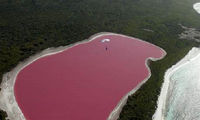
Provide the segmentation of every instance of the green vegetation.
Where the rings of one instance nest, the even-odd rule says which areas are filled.
[[[6,120],[5,117],[6,119],[7,115],[5,111],[0,110],[0,120]]]
[[[152,76],[147,83],[142,86],[140,90],[133,95],[129,97],[127,105],[123,109],[121,114],[119,120],[151,120],[151,119],[156,107],[157,96],[159,95],[161,85],[163,81],[163,77],[165,70],[182,58],[193,46],[198,46],[198,44],[193,41],[183,40],[178,39],[178,34],[182,32],[182,28],[178,24],[180,23],[186,26],[200,28],[200,16],[192,8],[193,3],[200,0],[22,0],[18,1],[14,0],[1,0],[0,3],[0,77],[2,78],[3,73],[10,71],[14,67],[21,61],[33,54],[34,54],[48,47],[54,47],[62,45],[67,45],[87,38],[96,33],[105,31],[119,33],[136,37],[148,41],[165,49],[168,54],[163,60],[155,62],[151,62],[151,66]],[[149,29],[155,31],[153,32],[147,31],[143,29]],[[5,116],[2,111],[1,117]]]

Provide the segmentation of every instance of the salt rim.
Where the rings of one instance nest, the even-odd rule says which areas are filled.
[[[55,48],[48,48],[36,54],[21,62],[14,68],[9,72],[5,73],[3,76],[2,82],[0,86],[1,89],[0,94],[0,108],[7,112],[8,116],[7,119],[14,120],[26,120],[15,99],[14,90],[14,86],[16,78],[19,72],[24,68],[33,62],[43,57],[59,53],[78,45],[81,44],[87,43],[99,37],[106,35],[118,35],[124,37],[126,37],[150,44],[162,50],[163,54],[160,58],[154,58],[150,57],[146,59],[145,64],[149,72],[149,74],[147,78],[143,80],[140,84],[128,93],[120,100],[118,104],[113,110],[110,114],[107,120],[117,120],[122,109],[122,108],[125,104],[129,95],[131,95],[137,91],[150,77],[151,75],[150,69],[148,65],[148,61],[150,60],[155,61],[164,58],[167,53],[161,48],[157,46],[146,41],[141,40],[136,38],[120,34],[113,33],[107,32],[102,32],[93,35],[87,39],[76,43],[65,46],[63,46]]]
[[[170,82],[170,79],[174,72],[180,68],[181,67],[196,59],[196,58],[200,56],[200,48],[193,47],[183,59],[182,59],[177,63],[170,68],[165,72],[164,79],[164,83],[162,85],[161,92],[157,102],[157,106],[158,106],[155,113],[154,114],[152,119],[155,120],[164,120],[165,118],[164,114],[166,105],[166,99],[167,95]]]

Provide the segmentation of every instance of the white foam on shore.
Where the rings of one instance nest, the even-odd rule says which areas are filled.
[[[145,43],[150,44],[162,50],[163,54],[164,55],[159,58],[151,58],[151,57],[147,59],[146,60],[145,64],[148,69],[149,73],[148,77],[144,80],[135,88],[122,98],[118,104],[112,112],[111,112],[109,118],[108,116],[108,120],[115,120],[118,118],[122,108],[125,104],[127,100],[128,96],[132,94],[141,87],[141,85],[145,83],[149,78],[151,76],[150,69],[148,65],[148,60],[150,60],[154,61],[162,59],[166,54],[166,52],[161,48],[145,41],[135,38],[119,34],[112,33],[106,32],[102,32],[92,36],[88,39],[70,45],[58,47],[56,48],[49,48],[42,51],[30,57],[24,61],[19,63],[16,67],[9,72],[4,74],[3,76],[2,83],[0,86],[1,89],[0,94],[0,108],[7,112],[8,116],[8,118],[6,119],[13,120],[25,120],[25,118],[16,101],[14,93],[14,86],[18,73],[24,68],[35,61],[43,57],[59,53],[77,45],[86,43],[91,41],[99,37],[106,35],[118,35],[124,37],[132,38]]]
[[[166,104],[166,100],[169,86],[170,82],[170,78],[174,72],[184,65],[189,63],[194,60],[198,57],[200,56],[200,49],[195,47],[191,49],[187,55],[176,64],[174,65],[165,72],[164,78],[164,82],[162,86],[160,95],[157,102],[158,106],[154,115],[153,116],[153,120],[164,120],[164,116]]]
[[[196,12],[200,14],[200,3],[195,3],[193,6],[193,8]]]

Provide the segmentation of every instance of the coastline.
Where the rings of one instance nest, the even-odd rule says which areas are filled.
[[[87,39],[84,40],[79,42],[65,46],[63,46],[55,48],[48,48],[32,56],[21,62],[14,68],[9,72],[5,73],[3,76],[2,83],[0,86],[1,89],[0,94],[0,106],[3,110],[7,112],[8,116],[7,118],[11,120],[25,120],[25,118],[17,103],[15,99],[14,90],[14,86],[18,73],[24,68],[35,61],[43,57],[59,53],[64,51],[70,48],[80,44],[84,44],[93,40],[98,37],[105,35],[115,35],[124,36],[130,38],[135,39],[139,41],[147,43],[159,48],[162,50],[163,54],[164,55],[159,58],[147,58],[145,62],[145,66],[146,66],[149,72],[149,74],[147,78],[142,81],[139,85],[127,94],[120,100],[118,104],[110,114],[108,118],[108,120],[116,120],[118,117],[122,109],[122,108],[126,103],[128,96],[133,94],[135,91],[139,89],[141,85],[142,85],[150,78],[151,74],[150,69],[148,65],[148,61],[150,60],[154,61],[162,59],[167,53],[161,48],[148,42],[141,40],[137,38],[132,37],[120,34],[118,34],[107,32],[102,32],[93,35]]]
[[[166,71],[164,77],[164,81],[162,85],[160,94],[158,98],[157,104],[157,108],[155,113],[154,114],[152,119],[155,120],[164,120],[164,114],[166,103],[166,99],[168,91],[168,89],[170,82],[170,78],[173,73],[181,67],[185,65],[186,64],[187,64],[191,61],[192,61],[200,55],[200,49],[195,47],[193,47],[187,54],[184,58],[183,58],[177,63],[170,68]]]

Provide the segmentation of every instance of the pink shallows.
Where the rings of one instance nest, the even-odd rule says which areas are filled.
[[[44,57],[37,60],[20,71],[15,84],[15,96],[20,108],[27,120],[106,120],[110,113],[115,107],[123,96],[133,89],[149,75],[148,70],[145,65],[145,61],[148,57],[159,58],[163,56],[163,51],[159,48],[151,44],[128,37],[117,35],[104,35],[94,39],[93,41],[75,46],[60,53]],[[102,42],[103,39],[107,39],[106,42]]]

